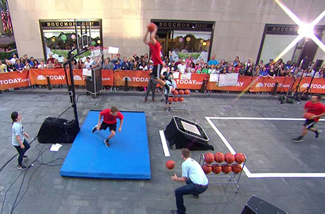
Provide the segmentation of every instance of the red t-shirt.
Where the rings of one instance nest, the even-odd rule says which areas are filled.
[[[117,116],[114,116],[110,114],[111,110],[110,109],[106,109],[102,111],[101,110],[100,115],[104,116],[103,117],[103,121],[107,124],[114,124],[118,122],[116,120],[117,118],[121,120],[125,117],[119,112],[118,112]]]
[[[148,42],[151,52],[151,56],[153,63],[153,65],[156,65],[163,64],[162,60],[160,55],[161,47],[160,43],[157,40],[155,45],[154,45],[149,42],[149,44]]]
[[[304,107],[306,109],[308,109],[307,112],[315,115],[319,115],[325,112],[325,107],[322,103],[318,102],[319,103],[314,104],[310,101],[306,102],[306,103]],[[314,119],[317,123],[319,120],[319,118],[314,118]]]

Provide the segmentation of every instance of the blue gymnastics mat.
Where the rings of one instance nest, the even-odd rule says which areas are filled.
[[[60,171],[60,176],[87,178],[116,179],[138,179],[147,180],[151,179],[150,161],[147,134],[146,120],[144,112],[121,112],[124,116],[122,131],[118,133],[119,119],[118,120],[116,135],[110,140],[110,147],[105,147],[104,140],[109,136],[109,128],[106,130],[97,131],[94,133],[91,132],[92,128],[98,123],[99,111],[89,111],[88,115],[85,120],[78,134],[75,139],[69,152]]]

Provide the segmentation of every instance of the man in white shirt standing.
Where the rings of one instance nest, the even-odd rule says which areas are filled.
[[[185,59],[183,59],[181,64],[178,64],[177,69],[178,67],[178,71],[182,74],[184,74],[186,70],[186,63]]]
[[[188,184],[175,190],[175,194],[176,200],[177,210],[171,210],[171,213],[176,214],[185,214],[186,210],[185,206],[184,205],[183,195],[188,195],[192,194],[193,196],[198,198],[200,194],[206,191],[208,187],[208,180],[203,170],[199,164],[199,163],[194,160],[195,159],[190,158],[191,153],[189,149],[183,148],[181,151],[181,155],[184,160],[182,164],[182,177],[177,177],[177,175],[171,176],[171,180],[185,182]]]

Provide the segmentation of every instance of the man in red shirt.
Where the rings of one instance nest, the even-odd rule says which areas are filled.
[[[308,130],[311,131],[315,132],[315,136],[317,139],[322,131],[314,128],[313,127],[319,120],[319,118],[325,116],[325,106],[320,102],[321,98],[321,96],[319,95],[313,95],[310,101],[307,102],[304,107],[304,113],[310,113],[314,115],[311,118],[307,119],[306,120],[303,126],[303,130],[301,136],[298,137],[292,140],[295,142],[301,142],[303,141],[303,137],[307,134]]]
[[[106,109],[100,112],[99,114],[99,118],[98,123],[92,130],[93,134],[96,130],[98,131],[102,130],[106,130],[108,127],[110,131],[110,134],[107,139],[104,140],[105,145],[108,147],[110,146],[109,142],[111,138],[112,138],[115,136],[117,125],[116,126],[117,123],[116,119],[118,118],[120,121],[120,125],[118,130],[119,132],[121,131],[124,117],[119,111],[117,107],[113,106],[112,105],[111,109]],[[103,118],[103,120],[101,123],[101,119]]]
[[[166,87],[169,91],[169,87],[166,84],[161,78],[161,71],[163,62],[160,55],[161,47],[160,43],[156,40],[157,29],[158,29],[156,25],[155,28],[151,33],[148,30],[146,33],[143,40],[145,44],[147,44],[150,48],[151,53],[151,57],[154,66],[151,73],[150,72],[151,77],[149,81],[149,83],[155,79],[155,81],[159,83],[162,86],[166,86]],[[149,41],[148,39],[148,35],[150,34]],[[146,99],[143,101],[146,102]]]

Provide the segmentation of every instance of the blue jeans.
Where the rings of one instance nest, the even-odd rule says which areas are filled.
[[[25,146],[25,149],[23,149],[19,146],[14,146],[18,152],[19,153],[18,160],[18,165],[20,165],[21,167],[22,163],[23,157],[25,153],[30,147],[29,143],[25,140],[27,139],[24,139],[23,145]]]
[[[184,205],[183,195],[191,195],[189,194],[196,195],[201,194],[207,190],[208,186],[202,186],[194,184],[190,179],[187,179],[186,183],[188,184],[175,190],[176,204],[178,213],[181,214],[185,214],[186,210],[185,206]]]

